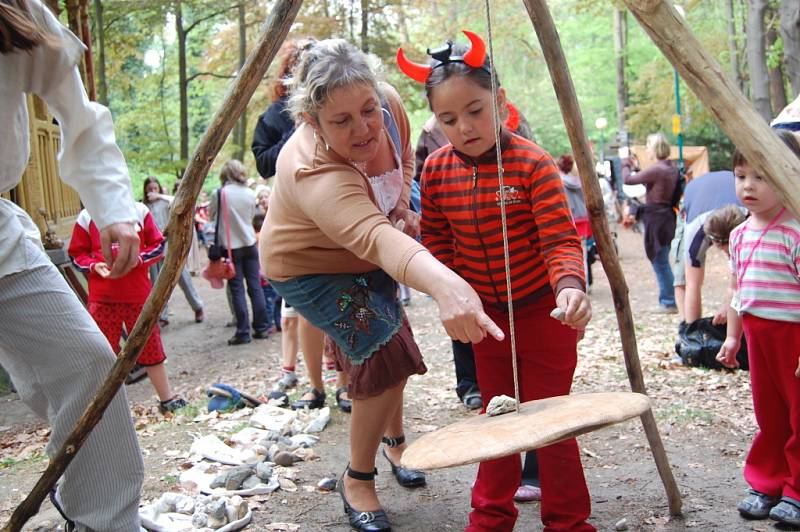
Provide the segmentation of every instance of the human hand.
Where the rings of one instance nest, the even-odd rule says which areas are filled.
[[[736,356],[740,347],[740,339],[728,335],[725,340],[716,357],[716,360],[726,367],[731,368],[735,368],[739,366]]]
[[[592,315],[590,299],[586,293],[581,290],[574,288],[564,288],[558,294],[556,298],[556,306],[564,312],[563,317],[559,318],[564,324],[574,329],[583,330],[589,322]]]
[[[111,278],[118,278],[125,275],[138,264],[139,260],[138,252],[140,243],[135,224],[126,222],[122,222],[109,225],[101,230],[100,234],[101,238],[101,245],[106,264],[110,264],[111,268],[108,276]],[[112,254],[112,244],[118,244],[118,252]]]
[[[108,266],[105,262],[99,262],[94,264],[93,269],[95,273],[104,278],[108,277],[110,274],[110,270]]]
[[[727,305],[718,309],[712,319],[712,325],[722,325],[727,324],[727,310],[728,306]]]
[[[402,231],[407,235],[415,239],[419,237],[420,231],[420,215],[410,209],[406,209],[398,206],[391,211],[388,216],[390,223],[397,229]]]
[[[795,377],[800,378],[800,357],[798,360],[798,366],[795,372]]]
[[[439,308],[440,318],[449,336],[454,339],[464,342],[478,343],[485,338],[487,334],[501,342],[505,337],[502,331],[483,310],[482,304],[477,294],[468,283],[454,274],[452,277],[437,287],[436,294],[432,294]]]
[[[147,201],[150,202],[156,201],[161,198],[161,193],[152,191],[147,193]]]

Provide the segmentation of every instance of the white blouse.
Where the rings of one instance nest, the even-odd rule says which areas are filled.
[[[19,183],[30,156],[29,123],[25,93],[36,94],[45,100],[61,127],[61,150],[59,154],[61,178],[78,192],[84,205],[100,229],[117,222],[137,222],[127,165],[116,143],[111,116],[107,108],[89,101],[76,66],[84,49],[83,44],[38,0],[29,0],[28,5],[35,18],[55,37],[56,42],[39,45],[29,52],[17,51],[0,55],[0,138],[0,192],[11,190]],[[0,277],[26,269],[26,258],[22,239],[27,238],[40,244],[40,234],[29,216],[16,205],[6,200],[0,200]]]

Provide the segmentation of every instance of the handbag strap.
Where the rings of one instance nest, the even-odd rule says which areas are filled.
[[[220,207],[223,213],[225,229],[226,229],[227,246],[226,247],[229,261],[232,263],[233,261],[232,257],[231,242],[230,225],[229,221],[228,212],[224,199],[223,188],[220,188]]]
[[[219,246],[219,239],[220,219],[219,212],[216,217],[215,223],[215,227],[214,246]],[[221,209],[222,187],[220,187],[217,191],[218,207],[220,211]]]

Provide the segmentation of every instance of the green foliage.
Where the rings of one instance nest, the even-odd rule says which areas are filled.
[[[175,0],[104,0],[106,59],[110,106],[114,115],[118,139],[128,161],[138,197],[144,176],[157,175],[169,188],[186,162],[179,160],[179,133],[178,45],[175,35]],[[401,91],[415,135],[430,114],[421,86],[400,74],[393,59],[398,46],[403,45],[411,59],[425,61],[424,50],[449,38],[463,40],[462,28],[487,35],[483,0],[370,0],[368,48],[383,60],[385,79]],[[581,107],[588,137],[597,146],[603,139],[607,146],[616,134],[616,96],[613,34],[613,8],[622,4],[615,0],[552,0],[548,3],[557,26]],[[548,72],[527,12],[518,0],[492,0],[493,45],[498,74],[508,95],[530,122],[537,142],[555,155],[571,150]],[[210,122],[238,68],[239,32],[235,0],[181,0],[184,28],[189,28],[187,48],[189,143],[191,153]],[[670,133],[675,106],[673,69],[629,14],[628,45],[625,58],[629,100],[626,124],[634,142],[642,142],[646,135],[655,131]],[[361,2],[350,0],[306,0],[288,37],[344,37],[361,46]],[[727,166],[732,147],[702,104],[681,84],[685,144],[709,146],[713,168]],[[726,69],[729,64],[725,14],[720,2],[684,1],[689,26]],[[256,120],[271,102],[270,91],[280,59],[279,55],[247,107],[246,163],[255,177],[255,164],[248,150]],[[267,0],[245,0],[248,49],[253,48],[261,26],[274,2]],[[217,184],[217,168],[240,149],[229,138],[206,183],[207,190]],[[783,56],[780,38],[770,49],[771,66]],[[610,125],[602,133],[594,127],[596,117],[606,117]]]

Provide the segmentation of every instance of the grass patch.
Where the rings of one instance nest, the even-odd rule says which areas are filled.
[[[673,422],[689,424],[694,423],[710,423],[714,420],[715,416],[712,412],[705,410],[693,408],[684,405],[676,404],[671,404],[663,408],[659,409],[659,417]]]

